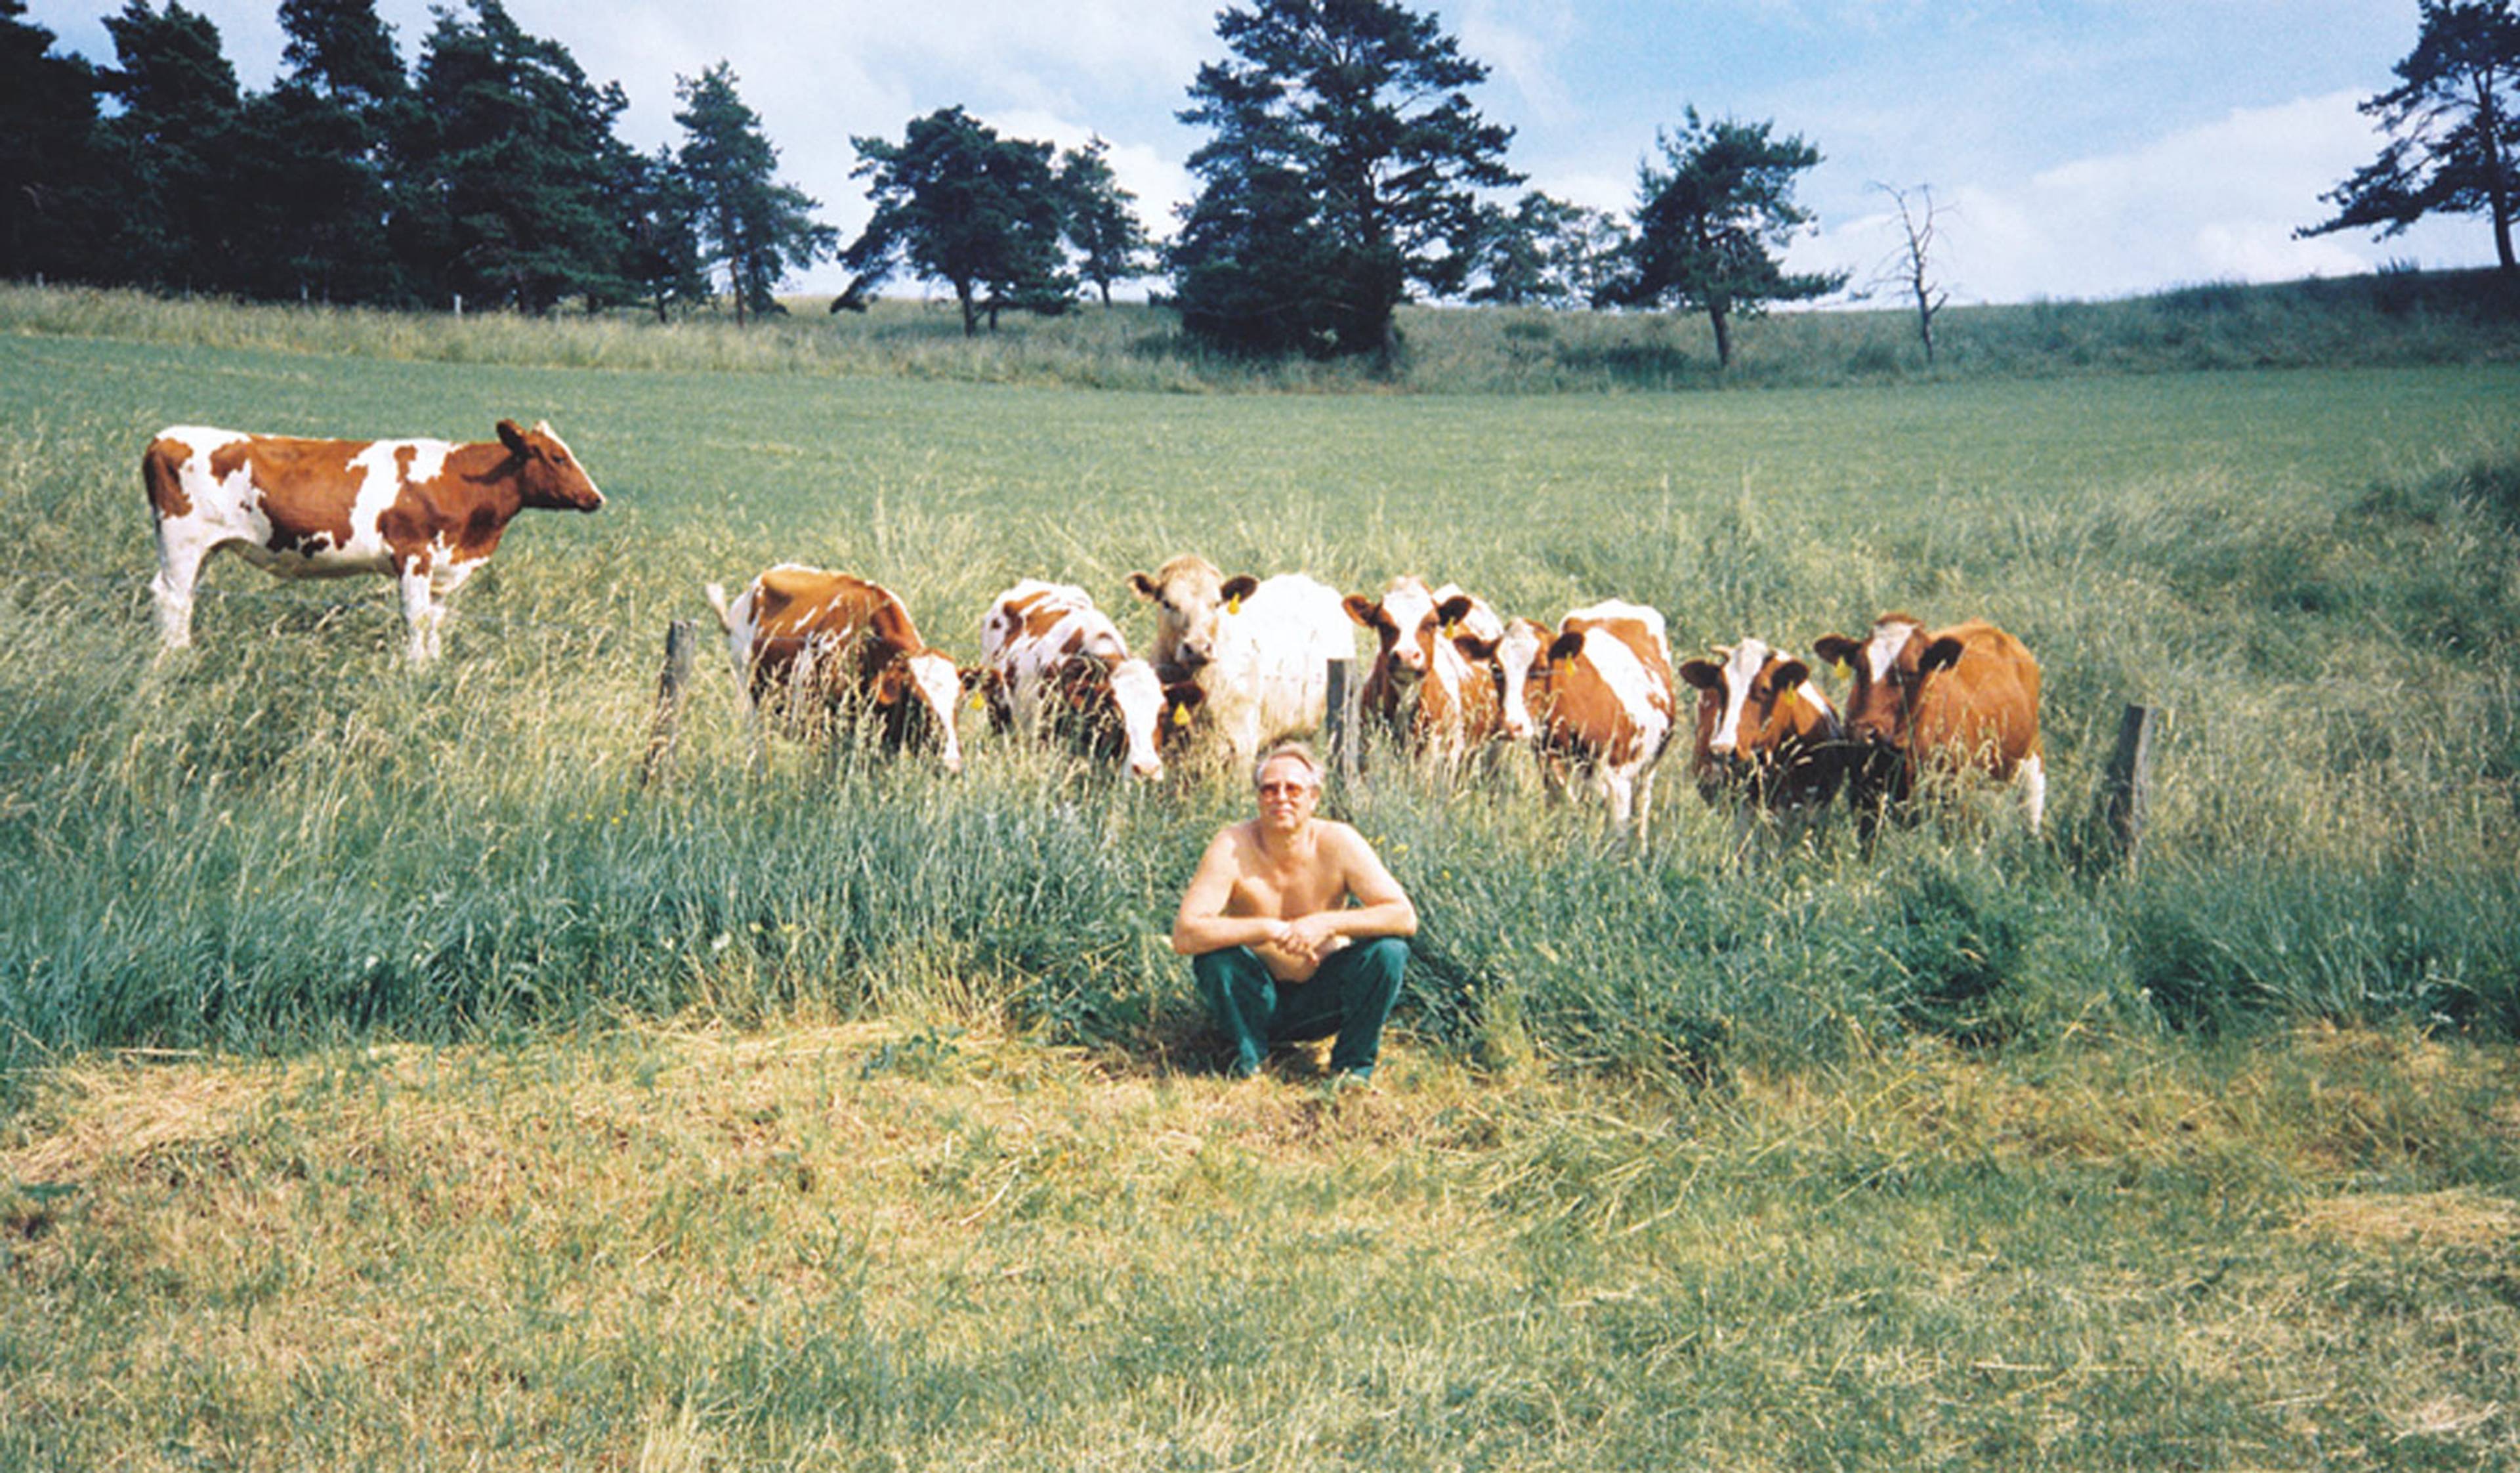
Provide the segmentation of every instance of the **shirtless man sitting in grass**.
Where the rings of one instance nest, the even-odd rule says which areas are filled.
[[[1237,1079],[1256,1076],[1271,1044],[1335,1036],[1329,1061],[1333,1087],[1370,1084],[1384,1024],[1395,1000],[1418,918],[1413,904],[1363,836],[1348,824],[1316,816],[1325,771],[1308,745],[1291,741],[1269,748],[1254,768],[1259,816],[1222,829],[1208,847],[1183,898],[1170,937],[1174,951],[1191,957],[1198,990],[1236,1050],[1229,1070]]]

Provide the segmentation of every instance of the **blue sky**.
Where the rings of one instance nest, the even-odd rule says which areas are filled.
[[[1880,185],[1929,186],[1941,212],[1936,273],[1961,302],[2111,297],[2192,283],[2348,274],[2397,259],[2446,267],[2493,260],[2482,220],[2432,221],[2388,242],[2354,233],[2294,242],[2289,231],[2325,214],[2318,196],[2375,154],[2380,140],[2355,104],[2385,88],[2416,34],[2414,0],[1442,0],[1429,9],[1491,74],[1472,98],[1485,115],[1517,130],[1508,159],[1535,189],[1621,212],[1632,205],[1638,164],[1688,106],[1802,135],[1824,156],[1798,190],[1819,227],[1790,253],[1796,267],[1847,269],[1861,285],[1897,250]],[[1158,234],[1192,187],[1182,162],[1204,136],[1174,119],[1198,65],[1220,57],[1213,0],[826,0],[800,7],[791,0],[505,0],[520,26],[563,43],[596,81],[619,81],[631,101],[620,131],[642,149],[677,141],[675,83],[724,59],[781,153],[781,176],[823,203],[820,217],[852,234],[868,214],[850,136],[899,136],[910,117],[958,103],[1008,134],[1073,145],[1099,133]],[[200,0],[248,87],[266,87],[278,70],[277,0]],[[28,15],[69,49],[110,65],[104,0],[32,0]],[[408,62],[432,24],[427,0],[378,0]],[[798,290],[834,290],[840,276],[827,265],[790,282]]]

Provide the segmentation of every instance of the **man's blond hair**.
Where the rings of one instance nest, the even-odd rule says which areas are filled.
[[[1325,786],[1326,768],[1310,744],[1300,740],[1287,740],[1276,743],[1266,749],[1254,763],[1252,777],[1255,788],[1260,785],[1261,775],[1272,761],[1283,759],[1292,759],[1302,763],[1314,792],[1320,793]]]

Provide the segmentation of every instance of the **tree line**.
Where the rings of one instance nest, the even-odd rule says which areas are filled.
[[[111,67],[52,54],[53,34],[24,21],[25,0],[0,0],[0,274],[246,297],[407,307],[472,302],[531,313],[641,303],[661,316],[722,299],[742,317],[779,309],[775,290],[790,271],[834,258],[852,274],[834,308],[854,307],[900,276],[948,285],[972,334],[1011,311],[1055,312],[1126,281],[1164,277],[1186,332],[1210,347],[1256,354],[1392,355],[1396,307],[1409,299],[1702,312],[1728,364],[1737,319],[1838,290],[1846,274],[1786,271],[1781,253],[1813,219],[1793,193],[1820,151],[1768,121],[1703,116],[1688,107],[1639,167],[1636,207],[1623,217],[1529,191],[1506,160],[1512,132],[1482,117],[1469,94],[1488,74],[1434,20],[1391,0],[1242,0],[1217,16],[1224,57],[1199,68],[1179,116],[1208,135],[1188,161],[1199,188],[1159,248],[1097,140],[1078,150],[1003,136],[957,105],[910,120],[900,138],[852,137],[874,216],[853,242],[813,216],[821,204],[778,179],[778,155],[725,62],[676,82],[681,144],[643,155],[616,136],[624,93],[590,80],[562,42],[525,33],[497,0],[440,9],[408,67],[371,0],[279,0],[284,71],[264,93],[242,88],[212,23],[174,1],[131,0],[103,22],[116,52]],[[2422,32],[2396,88],[2365,105],[2393,135],[2379,160],[2328,196],[2338,212],[2308,230],[2399,229],[2431,212],[2487,213],[2510,272],[2520,36],[2509,0],[2417,0]],[[1931,194],[1894,191],[1909,243],[1899,270],[1932,349]]]

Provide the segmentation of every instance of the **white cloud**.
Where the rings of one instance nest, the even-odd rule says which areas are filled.
[[[2235,110],[2212,123],[2167,135],[2128,151],[2078,160],[2014,182],[1968,181],[1937,193],[1942,228],[1935,271],[1962,300],[2118,297],[2178,284],[2227,280],[2260,282],[2359,272],[2393,256],[2417,256],[2434,265],[2476,260],[2483,237],[2468,245],[2454,222],[2440,222],[2380,246],[2353,233],[2295,240],[2293,232],[2327,211],[2319,197],[2376,153],[2380,139],[2356,109],[2358,93],[2334,93],[2265,108]],[[1798,244],[1790,258],[1800,267],[1851,266],[1859,284],[1901,246],[1894,219],[1876,212]]]

